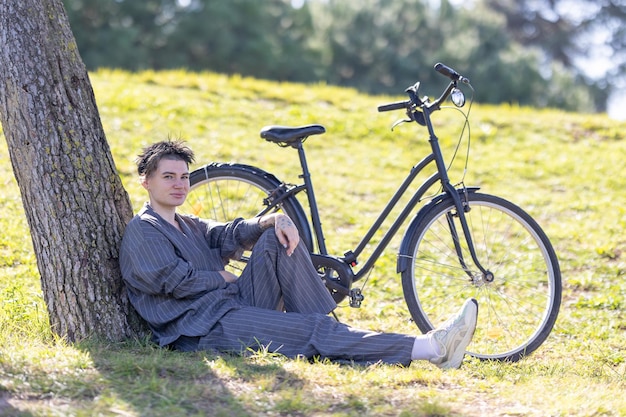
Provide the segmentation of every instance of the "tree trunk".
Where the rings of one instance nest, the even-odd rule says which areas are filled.
[[[0,119],[7,141],[14,173],[19,187],[35,250],[43,292],[53,331],[73,342],[92,335],[114,340],[136,335],[143,328],[128,301],[119,268],[118,251],[124,227],[132,216],[132,207],[118,175],[103,130],[87,71],[81,59],[61,0],[0,0]]]

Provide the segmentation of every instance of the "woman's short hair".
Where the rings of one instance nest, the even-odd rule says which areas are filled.
[[[185,161],[188,165],[194,162],[194,152],[181,140],[167,140],[158,142],[143,148],[142,152],[137,157],[135,161],[137,164],[139,176],[149,176],[156,170],[161,159],[180,160]]]

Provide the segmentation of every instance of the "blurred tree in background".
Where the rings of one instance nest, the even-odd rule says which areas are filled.
[[[505,17],[505,28],[515,42],[523,46],[540,50],[544,62],[558,62],[575,74],[590,87],[590,91],[594,96],[597,108],[603,110],[609,92],[607,87],[626,88],[626,0],[483,0],[487,7]],[[605,71],[600,77],[594,77],[586,71],[584,67],[602,65]]]
[[[314,10],[314,20],[326,23],[317,31],[329,39],[325,66],[330,69],[325,78],[331,83],[352,86],[372,92],[399,92],[418,78],[427,85],[446,82],[440,76],[430,69],[435,62],[442,61],[468,76],[474,85],[481,86],[477,91],[477,100],[490,103],[513,102],[524,105],[553,106],[577,110],[580,103],[588,111],[591,97],[588,85],[576,86],[574,75],[567,73],[566,77],[544,78],[541,74],[539,52],[531,48],[525,48],[515,42],[505,28],[505,18],[481,4],[471,8],[454,8],[445,0],[435,9],[427,1],[405,0],[401,1],[369,0],[350,2],[343,0],[331,0],[327,3],[317,3],[318,10]]]
[[[188,1],[170,0],[64,0],[73,31],[77,39],[79,50],[88,68],[120,68],[132,70],[151,69],[186,68],[193,70],[208,70],[284,80],[307,81],[314,79],[317,57],[316,49],[307,44],[312,37],[312,20],[305,10],[296,10],[285,0],[228,0],[192,0]]]
[[[367,92],[398,94],[418,79],[426,83],[445,82],[430,69],[439,60],[463,71],[477,87],[477,100],[487,103],[510,102],[541,107],[546,106],[582,111],[605,110],[610,86],[624,82],[626,39],[625,29],[626,7],[617,0],[476,0],[454,5],[448,0],[300,0],[141,0],[64,0],[81,55],[89,69],[109,67],[133,70],[179,68],[214,71],[284,81],[319,82],[354,87]],[[607,39],[604,46],[614,53],[614,65],[599,78],[592,78],[583,71],[585,59],[593,58],[596,48],[589,43],[601,35]]]

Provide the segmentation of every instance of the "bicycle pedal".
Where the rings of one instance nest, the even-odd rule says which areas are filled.
[[[364,297],[360,288],[353,288],[350,290],[349,297],[350,301],[349,302],[350,307],[355,308],[360,308],[361,304],[364,299]]]

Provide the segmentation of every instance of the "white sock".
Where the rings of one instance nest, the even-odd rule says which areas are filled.
[[[439,357],[442,353],[440,349],[439,343],[432,340],[432,334],[427,334],[415,337],[415,341],[412,349],[411,360],[428,360],[433,359]]]

